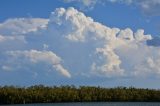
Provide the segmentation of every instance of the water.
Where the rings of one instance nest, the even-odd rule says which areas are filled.
[[[158,103],[154,103],[140,102],[104,102],[98,103],[100,102],[96,102],[92,103],[51,103],[47,104],[49,103],[43,104],[31,104],[17,105],[8,105],[11,106],[160,106],[160,103],[156,102]],[[4,106],[8,106],[6,105],[1,105]]]

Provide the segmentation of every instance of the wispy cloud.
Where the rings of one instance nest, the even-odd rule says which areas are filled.
[[[75,3],[79,4],[79,6],[83,9],[93,9],[96,4],[101,4],[99,5],[110,3],[108,2],[113,3],[117,3],[129,5],[133,5],[142,10],[142,12],[148,16],[158,16],[160,15],[159,10],[160,12],[160,1],[158,0],[64,0],[64,2],[69,3]]]
[[[77,4],[80,8],[82,10],[89,10],[93,9],[96,4],[101,2],[103,0],[62,0],[66,3],[73,3]]]

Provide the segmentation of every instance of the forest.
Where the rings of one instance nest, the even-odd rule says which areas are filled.
[[[6,86],[1,86],[0,89],[0,104],[13,104],[42,103],[47,103],[66,102],[160,102],[160,90],[156,89],[148,89],[129,87],[121,87],[109,88],[97,87],[85,86],[81,86],[77,87],[72,85],[70,86],[48,86],[40,85],[36,85],[34,86],[26,87]]]

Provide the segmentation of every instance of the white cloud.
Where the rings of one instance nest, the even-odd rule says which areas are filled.
[[[94,7],[94,5],[100,0],[62,0],[67,3],[72,3],[72,2],[76,3],[80,3],[81,7],[81,10],[83,7],[83,9],[87,7],[89,9],[95,8]]]
[[[144,30],[143,29],[139,29],[135,34],[135,39],[139,41],[142,41],[145,40],[143,41],[150,40],[152,39],[151,35],[144,35]]]
[[[79,2],[86,6],[90,6],[96,3],[98,1],[96,0],[63,0],[66,2]]]
[[[120,60],[118,55],[116,55],[112,48],[110,48],[107,44],[106,47],[102,48],[98,48],[96,49],[96,53],[101,56],[103,57],[101,57],[104,61],[104,62],[101,66],[97,66],[97,64],[95,63],[92,64],[92,70],[95,72],[99,73],[103,75],[106,75],[107,77],[118,76],[124,76],[124,70],[120,68],[121,60]]]
[[[129,28],[123,29],[115,28],[111,28],[100,23],[96,22],[90,17],[84,16],[86,15],[71,7],[67,9],[59,8],[52,12],[49,19],[18,19],[10,19],[11,27],[5,22],[0,25],[0,45],[1,51],[0,64],[1,69],[5,70],[8,66],[12,69],[24,68],[25,67],[33,69],[32,73],[36,73],[37,77],[39,73],[36,71],[36,68],[49,67],[53,70],[55,69],[63,75],[67,77],[71,77],[72,72],[72,77],[81,79],[82,77],[87,76],[87,78],[100,77],[111,78],[122,77],[120,78],[135,76],[139,77],[144,76],[144,72],[146,77],[153,75],[159,76],[160,72],[159,67],[160,51],[159,47],[155,47],[147,44],[147,40],[148,41],[153,39],[151,35],[146,35],[142,29],[140,29],[134,32]],[[19,44],[11,43],[11,47],[7,46],[3,46],[7,41],[9,44],[12,39]],[[27,43],[20,43],[19,37],[22,37]],[[32,66],[40,63],[44,63],[33,68]],[[25,20],[34,20],[31,25],[31,22]],[[19,27],[22,25],[24,27]],[[4,54],[7,52],[9,54]],[[14,25],[11,24],[14,23]]]
[[[133,0],[108,0],[109,2],[116,3],[117,2],[122,3],[129,4],[133,3]]]
[[[88,9],[93,9],[96,4],[101,4],[99,5],[110,3],[108,2],[115,3],[120,3],[128,5],[134,5],[142,10],[145,14],[149,16],[153,16],[158,15],[159,17],[160,13],[159,15],[160,7],[160,0],[64,0],[64,2],[71,3],[71,2],[78,3],[79,3],[82,9],[84,9],[86,7]]]
[[[24,36],[6,36],[0,35],[0,43],[4,42],[2,43],[6,42],[13,41],[20,41],[25,42],[25,40]]]
[[[89,48],[93,48],[91,49],[93,50],[88,53],[92,54],[92,58],[97,58],[94,60],[92,60],[91,68],[93,69],[94,73],[97,72],[95,73],[108,76],[114,76],[116,75],[123,76],[127,74],[129,75],[133,75],[134,71],[138,71],[135,68],[140,62],[145,61],[147,57],[151,57],[155,54],[152,54],[152,50],[150,48],[146,43],[147,40],[151,40],[152,39],[151,35],[146,35],[144,34],[144,30],[140,29],[136,32],[134,33],[131,29],[127,28],[123,30],[121,30],[117,28],[110,28],[101,24],[97,22],[94,22],[92,18],[88,17],[87,17],[82,13],[79,12],[73,8],[70,8],[66,10],[62,8],[61,8],[56,10],[56,11],[52,13],[49,24],[50,26],[52,25],[50,24],[55,25],[50,28],[55,29],[59,29],[58,32],[61,32],[57,35],[63,35],[62,39],[66,38],[66,40],[70,40],[67,42],[72,42],[76,44],[88,44],[86,49],[85,48],[83,52],[88,50],[85,50]],[[73,45],[71,45],[66,49],[72,50]],[[128,58],[128,61],[132,61],[127,63],[124,58]],[[144,52],[145,56],[142,57],[140,56],[144,54],[139,54]],[[127,65],[131,66],[131,69],[127,68]],[[144,50],[141,48],[146,48],[146,51],[142,51]],[[155,48],[154,47],[155,51],[160,51]],[[136,53],[137,49],[140,53]],[[123,68],[123,64],[127,64],[124,66]],[[142,72],[144,71],[142,70],[138,70]],[[135,61],[132,62],[133,58]],[[63,28],[63,31],[60,29]],[[129,56],[133,55],[133,57]],[[133,53],[129,52],[132,51]],[[126,57],[124,56],[129,55]],[[159,56],[156,57],[159,58]],[[131,72],[129,71],[132,70]]]
[[[83,14],[72,8],[70,8],[66,10],[62,14],[62,10],[64,9],[57,9],[54,14],[53,12],[54,19],[57,18],[56,20],[60,19],[58,22],[62,23],[57,26],[61,28],[62,27],[67,29],[63,31],[64,37],[71,41],[75,42],[84,43],[84,44],[89,42],[93,46],[96,53],[95,57],[98,56],[91,66],[94,71],[98,73],[102,73],[102,75],[111,76],[109,75],[114,76],[113,73],[116,75],[122,76],[128,74],[128,75],[132,75],[133,71],[137,72],[137,70],[133,67],[135,67],[141,62],[146,60],[146,58],[156,55],[151,52],[153,51],[146,43],[146,41],[152,39],[151,35],[146,35],[144,34],[144,30],[140,29],[136,32],[134,33],[131,29],[127,28],[123,30],[121,30],[117,28],[110,28],[101,24],[97,22],[95,22],[89,17],[87,17]],[[153,47],[154,51],[160,52],[159,51],[156,47]],[[56,14],[61,14],[61,17],[56,17],[55,13]],[[122,61],[126,59],[123,58],[128,58],[128,61],[130,61],[130,62]],[[131,66],[130,69],[125,67],[128,65]],[[138,70],[143,73],[144,69]],[[126,64],[124,68],[122,64]],[[160,58],[157,54],[156,56],[158,58]],[[91,51],[92,56],[94,57],[94,53],[93,55]],[[145,50],[141,48],[146,48],[146,50]],[[148,66],[147,62],[145,65]],[[138,50],[140,53],[137,53]],[[141,53],[145,53],[143,54],[139,54]],[[129,52],[132,51],[133,53]],[[126,57],[124,56],[129,55]],[[132,56],[133,54],[133,57],[129,57]],[[111,72],[112,74],[108,73]],[[145,56],[141,56],[144,55],[145,54]],[[132,70],[132,72],[129,71]],[[140,62],[138,63],[135,62]]]
[[[0,34],[3,35],[21,35],[31,32],[33,32],[41,28],[43,28],[47,26],[45,25],[49,22],[48,21],[47,19],[35,18],[15,18],[13,19],[9,19],[4,22],[0,24]]]
[[[61,61],[62,61],[60,57],[59,57],[51,51],[43,51],[31,50],[29,51],[11,51],[7,52],[7,54],[12,56],[17,59],[18,58],[23,58],[28,59],[33,63],[35,63],[42,62],[51,64],[53,67],[54,68],[58,71],[63,75],[70,78],[71,76],[69,72],[67,71],[69,70],[64,69],[62,65],[61,66]]]
[[[48,23],[48,19],[36,18],[16,18],[14,19],[8,19],[2,23],[0,23],[0,48],[1,48],[0,50],[1,52],[7,50],[16,50],[20,49],[20,50],[24,49],[23,50],[27,48],[27,42],[28,44],[26,37],[27,35],[31,35],[32,37],[33,33],[41,33],[40,30],[44,29],[48,26],[46,26]]]
[[[160,9],[160,1],[158,0],[109,0],[110,2],[115,3],[124,3],[129,5],[132,4],[137,6],[141,8],[144,13],[150,16],[151,15],[160,15],[159,13]]]
[[[12,50],[19,49],[23,47],[25,47],[23,46],[27,43],[25,37],[23,36],[13,36],[15,35],[8,36],[0,35],[0,52],[4,52],[6,50]]]
[[[160,15],[159,10],[160,12],[160,1],[158,0],[145,0],[139,3],[137,3],[142,9],[144,12],[145,13],[149,15],[158,15],[159,16]]]
[[[155,50],[155,49],[151,47],[148,52],[150,53],[151,51],[152,56],[149,57],[148,55],[141,63],[136,66],[135,65],[135,70],[136,70],[134,74],[136,75],[136,76],[140,74],[141,75],[153,75],[157,77],[159,77],[160,71],[160,51],[159,50]]]

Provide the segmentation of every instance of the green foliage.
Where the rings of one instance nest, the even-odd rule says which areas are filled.
[[[140,89],[131,87],[127,88],[126,87],[106,88],[96,87],[82,86],[78,87],[78,88],[74,86],[62,86],[56,87],[58,86],[49,87],[41,85],[34,85],[36,86],[26,87],[28,88],[22,87],[6,86],[0,87],[0,104],[14,104],[33,103],[45,103],[64,102],[98,102],[118,101],[122,101],[135,102],[133,101],[140,102],[160,102],[160,90],[148,89]]]

